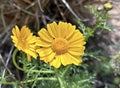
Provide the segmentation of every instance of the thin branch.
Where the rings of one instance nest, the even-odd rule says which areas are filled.
[[[19,10],[20,10],[25,13],[30,15],[36,17],[36,15],[34,13],[30,12],[25,9],[23,9],[19,6],[14,3],[11,3],[9,0],[10,5],[18,9]],[[37,17],[42,17],[40,15]]]
[[[37,28],[39,31],[40,27],[40,23],[39,19],[38,15],[39,17],[38,8],[36,11],[36,18],[35,16],[37,24]]]
[[[1,41],[1,45],[5,44],[6,40],[10,37],[10,32],[8,32],[3,38]]]
[[[26,10],[32,7],[37,3],[35,2],[32,3],[25,8]]]
[[[80,20],[80,19],[77,15],[72,9],[68,3],[67,4],[66,0],[62,0],[62,1],[69,10],[75,17],[76,19]]]
[[[11,58],[12,52],[14,47],[12,46],[7,59],[5,66],[7,66]],[[5,75],[6,71],[6,69],[4,69],[2,75],[1,79],[3,79]],[[2,84],[0,84],[0,88],[1,88]],[[1,58],[2,58],[1,54],[0,57]]]
[[[15,81],[16,79],[13,75],[12,77],[12,73],[5,63],[1,55],[0,54],[0,59],[5,68]],[[11,50],[10,52],[12,52]],[[11,53],[10,54],[11,56]],[[10,58],[10,57],[9,56],[9,58]]]
[[[66,19],[63,13],[58,5],[57,1],[55,0],[54,1],[59,11],[61,16],[62,16],[63,20],[66,21]]]
[[[41,0],[37,0],[40,11],[40,13],[42,20],[45,26],[47,24],[45,16],[43,13],[44,13],[44,9],[43,11],[40,1]]]
[[[4,30],[4,32],[0,34],[0,38],[2,38],[6,33],[10,32],[8,31],[12,29],[11,28],[15,25],[16,22],[15,22],[18,16],[18,13],[17,13],[14,18],[9,25],[9,26],[6,25],[4,17],[4,14],[1,14],[2,20],[4,24],[3,24],[5,32]],[[4,43],[4,42],[6,39],[8,35],[8,33],[7,35],[4,39],[2,43]],[[3,17],[2,18],[2,16],[3,16]]]
[[[39,8],[41,13],[45,12],[44,11],[42,8],[40,1],[41,0],[37,0]]]
[[[11,23],[6,29],[2,34],[1,32],[0,38],[2,38],[10,29],[11,31],[11,26],[12,28],[14,24]]]
[[[6,29],[6,24],[3,11],[4,5],[1,5],[1,17],[4,29]]]

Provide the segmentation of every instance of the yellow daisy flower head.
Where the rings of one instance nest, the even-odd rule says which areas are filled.
[[[67,66],[65,65],[72,64],[79,65],[82,61],[83,60],[79,57],[84,54],[85,46],[84,46],[85,44],[84,37],[82,33],[78,30],[76,30],[76,26],[72,25],[71,23],[63,22],[60,21],[58,24],[55,22],[48,24],[47,25],[47,30],[44,28],[43,28],[38,32],[39,38],[36,42],[36,43],[40,48],[36,50],[40,56],[40,59],[46,62],[46,63],[50,63],[50,65],[56,67],[54,68],[58,68],[62,65]]]
[[[111,9],[113,7],[111,3],[109,2],[108,2],[104,4],[104,7],[107,9]]]
[[[18,50],[20,50],[26,53],[28,58],[28,61],[32,60],[30,58],[30,56],[33,56],[35,59],[37,56],[37,54],[35,48],[36,50],[36,43],[35,45],[36,37],[37,36],[33,36],[33,34],[28,27],[24,26],[21,28],[21,30],[17,27],[19,26],[15,26],[12,30],[12,34],[14,35],[11,35],[12,40],[16,48],[17,46]]]

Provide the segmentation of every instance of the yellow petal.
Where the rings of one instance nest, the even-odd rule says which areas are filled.
[[[51,61],[50,64],[50,65],[56,67],[54,68],[59,68],[61,64],[61,62],[60,58],[57,57]]]
[[[39,52],[37,53],[41,56],[39,57],[44,57],[48,55],[53,52],[51,48],[40,48],[35,51],[37,52]]]
[[[77,59],[75,60],[77,61],[72,64],[79,65],[81,62],[82,64],[83,59],[82,61],[82,58],[78,57],[74,59]],[[76,64],[76,62],[77,62],[77,63]]]
[[[78,52],[72,51],[68,51],[68,53],[74,56],[79,56],[84,55],[84,51]]]
[[[85,49],[85,47],[83,46],[79,47],[74,47],[69,49],[69,51],[73,51],[78,52],[86,50]]]
[[[69,54],[68,55],[69,59],[70,58],[72,63],[76,65],[79,65],[82,61],[83,60],[78,57],[75,57]]]
[[[36,59],[37,57],[37,56],[36,52],[33,51],[29,49],[25,49],[27,50],[24,50],[24,52],[30,55]]]
[[[69,39],[73,34],[75,30],[76,26],[72,26],[72,24],[68,23],[67,32],[66,30],[66,35],[65,39]]]
[[[39,37],[36,41],[36,45],[40,46],[41,47],[50,47],[51,45],[51,43],[44,41],[40,38]]]
[[[65,38],[68,38],[72,35],[74,30],[75,30],[75,26],[73,26],[69,23],[60,21],[58,25],[58,27],[59,37],[67,39]]]
[[[38,49],[38,46],[37,46],[33,43],[34,44],[29,44],[28,48],[33,51],[37,51],[35,50]]]
[[[38,34],[42,40],[47,41],[45,42],[50,42],[50,44],[53,40],[52,37],[51,37],[46,29],[42,28],[38,33]]]
[[[12,31],[13,35],[17,37],[18,39],[20,35],[20,31],[17,25],[16,24],[15,28],[12,29]]]
[[[66,54],[62,54],[64,55],[60,55],[61,61],[61,63],[65,66],[69,64],[72,64],[71,58]]]
[[[28,53],[27,55],[27,59],[29,63],[31,61],[31,57]]]
[[[37,37],[35,36],[29,36],[26,40],[26,42],[30,43],[28,44],[35,43],[37,41]]]
[[[25,37],[23,38],[28,42],[29,41],[33,41],[34,42],[33,38],[35,38],[35,36],[33,36],[33,34],[28,27],[24,26],[21,28],[21,37]]]
[[[26,26],[22,26],[21,31],[22,38],[23,36],[26,37],[30,35],[28,35],[30,32],[29,28],[28,30]]]
[[[111,9],[113,7],[111,3],[109,2],[108,2],[104,4],[104,7],[107,9]]]
[[[69,53],[74,56],[79,56],[84,55],[85,46],[84,48],[84,46],[82,47],[78,47],[70,48],[68,52]]]
[[[77,40],[79,41],[75,41],[71,43],[69,43],[69,48],[76,47],[81,47],[87,43],[81,40]]]
[[[56,22],[54,22],[50,24],[47,24],[47,28],[50,35],[54,38],[56,38],[58,36],[57,29],[58,26]]]
[[[57,32],[58,34],[59,39],[60,38],[64,38],[66,35],[67,27],[67,23],[65,22],[60,21],[58,24]]]
[[[19,40],[15,37],[17,36],[11,36],[11,38],[14,43],[18,41]]]
[[[81,34],[79,30],[75,30],[73,35],[70,37],[69,42],[70,43],[80,40],[78,41],[82,40],[80,41],[84,40],[84,35],[83,37],[82,32]]]
[[[47,63],[52,61],[55,57],[56,53],[52,52],[50,54],[44,57],[40,57],[40,60],[43,60]]]

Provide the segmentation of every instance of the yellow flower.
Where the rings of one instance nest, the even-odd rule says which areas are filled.
[[[46,62],[46,63],[50,63],[50,65],[55,67],[58,68],[62,65],[61,64],[65,66],[69,64],[73,64],[78,65],[82,62],[82,59],[79,57],[84,54],[85,47],[83,46],[85,45],[84,38],[83,34],[78,30],[75,29],[77,28],[73,25],[69,23],[63,22],[59,22],[58,24],[55,22],[54,22],[50,24],[47,24],[47,30],[44,28],[43,28],[38,32],[39,38],[36,42],[36,43],[40,48],[36,50],[40,56],[40,59]]]
[[[107,9],[111,9],[112,8],[112,4],[109,2],[108,2],[104,4],[104,7]]]
[[[36,42],[36,36],[33,36],[33,32],[32,34],[30,30],[28,27],[24,26],[21,28],[21,30],[17,27],[19,26],[14,26],[16,27],[12,29],[13,36],[12,34],[11,36],[12,40],[16,48],[17,46],[18,50],[21,50],[27,54],[27,58],[29,62],[31,60],[30,57],[31,56],[33,56],[35,59],[37,56],[37,54],[35,48],[36,50],[35,40]]]

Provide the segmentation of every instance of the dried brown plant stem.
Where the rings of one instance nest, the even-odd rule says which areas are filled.
[[[36,1],[32,3],[25,8],[26,10],[34,6],[35,6],[36,2]]]
[[[35,14],[31,12],[26,10],[27,9],[22,9],[21,7],[14,3],[10,2],[9,2],[12,6],[13,7],[14,7],[19,10],[29,15],[36,17],[36,15]],[[39,17],[41,17],[40,15]]]
[[[6,69],[13,79],[16,80],[16,79],[13,75],[12,77],[12,72],[10,70],[7,66],[9,61],[10,60],[13,49],[13,46],[8,56],[6,63],[4,61],[0,53],[0,60],[4,66],[5,67],[4,71]],[[5,73],[6,72],[2,71],[4,72],[2,76],[3,78],[5,74]]]
[[[8,64],[11,58],[11,55],[14,47],[12,46],[7,59],[6,63],[5,64],[2,58],[1,53],[0,55],[0,59],[5,66],[7,67]],[[1,79],[3,79],[5,75],[6,71],[6,70],[10,72],[8,73],[11,73],[9,69],[7,68],[6,67],[3,71]],[[2,84],[0,84],[0,88],[1,88]],[[15,79],[15,78],[14,77],[14,79]]]
[[[80,20],[80,19],[77,15],[72,9],[69,4],[68,4],[66,0],[62,0],[62,1],[68,9],[75,17],[76,19]]]
[[[40,12],[41,18],[43,22],[44,26],[45,25],[47,24],[46,19],[44,14],[44,10],[42,9],[41,2],[40,1],[42,0],[37,0]]]
[[[59,11],[61,16],[62,16],[63,20],[66,21],[66,19],[62,11],[58,5],[58,4],[57,0],[54,0],[55,3]]]
[[[3,9],[4,8],[4,5],[1,6],[1,19],[2,19],[3,28],[4,28],[4,30],[3,33],[0,34],[0,38],[4,38],[1,40],[1,45],[3,45],[8,38],[10,34],[9,31],[11,29],[11,24],[13,24],[13,21],[11,21],[11,24],[9,26],[6,25],[5,17],[4,17],[4,9]],[[6,35],[5,34],[6,34]],[[5,36],[4,36],[5,35]]]
[[[8,28],[6,26],[6,24],[3,11],[4,9],[4,5],[1,5],[1,17],[4,29]]]
[[[40,2],[42,0],[37,0],[40,11],[42,13],[45,11],[43,10]]]

